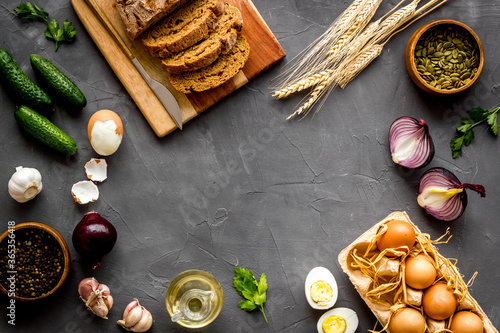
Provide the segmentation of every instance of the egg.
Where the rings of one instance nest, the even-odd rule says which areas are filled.
[[[426,314],[431,318],[437,320],[444,320],[450,317],[455,311],[457,306],[457,302],[456,298],[452,289],[448,287],[445,283],[437,283],[424,291],[422,302],[423,309]]]
[[[405,261],[405,281],[407,285],[415,289],[425,289],[431,286],[435,281],[437,276],[437,272],[430,258],[424,253],[421,253],[416,256],[408,256]]]
[[[413,308],[408,307],[397,310],[390,319],[388,328],[391,333],[421,333],[425,332],[426,328],[426,321],[424,316],[417,310]]]
[[[455,313],[452,319],[450,329],[452,331],[455,333],[483,333],[483,322],[481,318],[476,314],[472,312],[468,311],[461,311],[456,313]]]
[[[332,273],[327,268],[321,267],[314,267],[308,274],[305,281],[305,292],[306,298],[311,307],[315,309],[325,310],[334,306],[338,296],[338,287],[335,279]]]
[[[116,152],[121,143],[123,136],[123,125],[120,117],[114,112],[110,110],[103,109],[94,113],[88,123],[88,136],[91,144],[96,153],[103,156],[108,156]]]
[[[412,248],[415,242],[416,238],[416,234],[414,229],[412,225],[406,221],[398,220],[392,220],[386,223],[387,228],[386,232],[381,235],[377,240],[377,247],[381,252],[387,249],[393,249],[399,251],[407,251]],[[388,257],[396,257],[396,255],[388,251],[385,255]],[[404,248],[405,245],[408,249]]]
[[[317,324],[318,333],[354,333],[358,327],[359,321],[356,312],[351,309],[347,308],[340,307],[328,311],[321,316]]]

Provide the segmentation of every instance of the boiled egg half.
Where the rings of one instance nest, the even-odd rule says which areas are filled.
[[[318,333],[354,333],[358,327],[359,321],[356,312],[351,309],[347,308],[340,307],[328,311],[321,316],[318,322],[317,327]]]
[[[305,292],[306,298],[311,307],[315,309],[325,310],[334,306],[338,296],[338,287],[335,279],[332,273],[327,268],[321,267],[314,267],[309,273],[306,278],[305,285]]]
[[[121,143],[123,136],[123,125],[120,117],[114,112],[110,110],[104,109],[94,113],[90,119],[88,125],[88,136],[91,144],[96,153],[103,156],[108,156],[116,152]]]

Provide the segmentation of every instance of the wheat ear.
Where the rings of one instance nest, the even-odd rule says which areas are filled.
[[[383,44],[374,44],[365,48],[346,68],[343,74],[339,80],[338,84],[342,89],[358,75],[375,59],[380,55],[383,48]]]
[[[294,93],[302,91],[312,87],[318,84],[326,79],[333,71],[328,69],[324,71],[302,80],[297,83],[290,86],[273,92],[273,98],[280,99],[285,98]]]

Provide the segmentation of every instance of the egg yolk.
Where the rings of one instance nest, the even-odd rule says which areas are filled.
[[[333,290],[331,286],[327,282],[321,280],[314,282],[311,286],[311,297],[314,302],[321,306],[326,305],[333,299]]]
[[[344,318],[337,315],[333,315],[328,317],[323,321],[322,326],[324,333],[344,333],[346,330],[346,322]]]

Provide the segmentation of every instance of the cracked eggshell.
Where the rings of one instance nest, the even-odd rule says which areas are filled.
[[[107,164],[105,160],[106,159],[99,159],[93,158],[85,164],[85,169],[87,176],[87,178],[93,181],[100,182],[104,181],[107,177]]]
[[[339,307],[328,311],[322,315],[318,321],[317,326],[318,333],[324,333],[337,332],[335,329],[336,325],[334,324],[336,320],[329,319],[325,324],[325,320],[332,316],[337,316],[343,318],[345,322],[345,329],[344,333],[354,333],[358,327],[359,321],[358,317],[355,311],[349,308]],[[328,329],[328,321],[333,324],[332,326],[333,328]],[[326,327],[323,326],[324,322]]]
[[[80,204],[86,204],[90,202],[94,202],[98,199],[99,195],[99,191],[96,185],[91,181],[79,181],[73,185],[71,191],[74,201]]]
[[[335,279],[332,273],[327,268],[321,267],[315,267],[308,274],[305,281],[305,292],[306,298],[311,307],[315,309],[324,310],[331,308],[336,302],[338,295],[338,287]]]
[[[91,144],[96,153],[103,156],[108,156],[116,152],[120,145],[123,137],[123,125],[120,117],[114,112],[110,110],[104,109],[94,113],[90,119],[88,125],[88,136]]]

